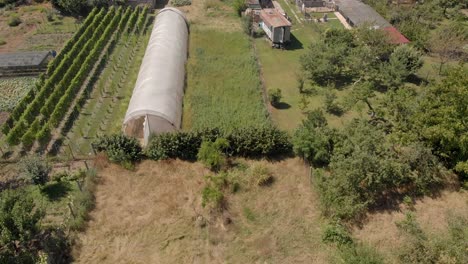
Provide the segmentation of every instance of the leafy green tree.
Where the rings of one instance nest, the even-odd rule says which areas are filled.
[[[416,74],[419,69],[423,66],[422,54],[417,50],[411,46],[407,45],[402,45],[395,48],[390,57],[390,64],[399,64],[403,65],[406,72],[406,77],[412,74]]]
[[[359,82],[355,84],[352,88],[351,92],[347,98],[347,105],[351,107],[355,105],[360,102],[363,102],[367,106],[370,113],[371,118],[375,118],[377,114],[377,113],[372,104],[371,101],[375,96],[375,89],[374,84],[368,81],[363,81],[365,82]]]
[[[440,61],[439,74],[441,74],[444,65],[451,60],[458,59],[456,60],[466,61],[468,58],[468,53],[465,48],[466,42],[468,39],[468,28],[463,24],[456,22],[452,22],[447,24],[444,24],[431,34],[429,45],[429,50],[438,56]]]
[[[12,190],[7,190],[0,194],[0,263],[34,263],[37,255],[37,251],[32,245],[31,241],[39,232],[39,222],[44,215],[42,211],[38,210],[31,197],[20,191]]]
[[[306,119],[303,121],[301,126],[295,131],[293,139],[294,152],[298,155],[312,164],[318,166],[326,165],[329,163],[333,149],[333,136],[335,131],[327,127],[327,122],[321,110],[317,109],[309,112]]]
[[[379,103],[379,112],[384,116],[391,126],[391,135],[390,133],[391,140],[397,144],[409,144],[418,141],[417,129],[413,119],[414,115],[418,109],[418,96],[416,90],[410,87],[404,87],[406,88],[389,90]]]
[[[368,48],[373,55],[377,58],[382,61],[388,59],[394,48],[394,46],[391,42],[387,33],[380,29],[374,29],[370,24],[365,24],[354,29],[355,38],[359,46]]]
[[[335,93],[332,90],[328,90],[325,94],[324,107],[326,112],[336,115],[341,115],[342,111],[341,107],[340,107],[336,101],[337,97]]]
[[[347,78],[347,73],[345,70],[346,60],[349,53],[349,48],[347,44],[329,45],[321,41],[310,44],[307,53],[300,58],[302,70],[307,78],[308,79],[318,84],[325,85],[329,82]]]
[[[278,107],[280,103],[282,98],[282,94],[281,89],[277,88],[279,89],[274,89],[269,91],[269,100],[271,105],[275,107]]]
[[[336,45],[346,45],[351,48],[355,46],[355,41],[354,36],[352,31],[342,28],[344,29],[338,28],[327,28],[323,33],[323,40],[325,44],[333,46]]]
[[[407,80],[410,75],[416,74],[418,70],[422,67],[423,63],[422,58],[422,54],[414,48],[408,45],[403,45],[395,48],[391,55],[388,62],[382,63],[380,65],[380,71],[374,80],[376,83],[378,85],[385,88],[397,88],[401,86],[403,82]]]
[[[320,194],[320,198],[326,214],[343,219],[352,219],[365,213],[368,208],[376,205],[389,193],[395,192],[405,187],[407,191],[423,193],[439,183],[444,175],[444,171],[438,162],[437,158],[433,156],[430,150],[420,145],[396,146],[390,142],[386,133],[380,128],[362,119],[355,119],[336,135],[329,167],[330,174],[320,170],[315,171],[317,186]]]
[[[422,140],[428,143],[433,149],[436,154],[449,164],[450,167],[455,167],[457,163],[464,162],[468,160],[468,92],[468,71],[466,67],[460,66],[449,70],[447,76],[439,83],[427,87],[420,101],[418,110],[414,116],[414,121],[417,126],[417,130]]]

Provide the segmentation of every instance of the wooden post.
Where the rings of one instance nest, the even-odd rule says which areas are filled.
[[[68,145],[73,161],[75,159],[72,149],[69,143]]]
[[[76,218],[76,216],[73,209],[71,201],[70,203],[69,201],[68,206],[70,211],[74,219]]]
[[[79,180],[76,180],[77,185],[80,191],[81,193],[82,191],[82,186]]]
[[[94,155],[96,155],[96,150],[94,148],[93,144],[89,144],[91,145],[91,149],[92,149]]]
[[[309,179],[311,186],[312,184],[312,171],[313,167],[311,166],[310,165],[309,172]]]

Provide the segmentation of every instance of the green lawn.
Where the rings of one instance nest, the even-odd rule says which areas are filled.
[[[192,26],[190,37],[190,56],[187,66],[187,89],[184,102],[183,126],[185,130],[217,127],[227,131],[240,127],[254,126],[269,123],[265,106],[262,100],[261,84],[259,79],[258,70],[248,37],[243,32],[226,32],[210,29],[203,29]]]

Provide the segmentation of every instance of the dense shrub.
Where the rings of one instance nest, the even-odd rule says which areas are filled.
[[[9,18],[8,20],[8,24],[10,27],[14,27],[17,26],[22,23],[22,21],[19,16],[18,14],[14,13],[12,13]]]
[[[195,160],[199,149],[203,140],[215,141],[219,136],[227,139],[229,146],[226,153],[231,156],[240,156],[244,157],[261,156],[265,156],[270,157],[283,154],[289,154],[292,148],[288,134],[273,127],[265,127],[259,128],[251,127],[249,128],[238,129],[228,133],[222,133],[217,129],[207,130],[196,132],[163,133],[152,137],[146,151],[146,155],[151,159],[158,160],[172,158],[178,158],[188,160]]]
[[[326,227],[322,236],[322,241],[326,243],[334,243],[340,246],[349,245],[353,244],[353,240],[351,236],[345,228],[345,227],[338,223],[336,223],[332,225],[329,225]]]
[[[185,160],[195,160],[203,138],[203,135],[212,141],[219,136],[219,131],[215,130],[207,130],[203,132],[189,132],[167,133],[159,134],[153,136],[146,150],[146,154],[150,159],[157,160],[172,158],[179,158]]]
[[[240,17],[242,14],[242,12],[246,10],[247,6],[246,2],[243,0],[235,0],[232,2],[232,6],[236,14]]]
[[[31,155],[33,156],[28,156],[22,159],[20,163],[20,166],[23,176],[34,184],[39,185],[43,185],[48,182],[51,169],[50,165],[45,160],[40,157],[36,155]]]
[[[100,137],[92,144],[94,149],[98,151],[105,151],[111,161],[123,164],[130,162],[134,162],[140,160],[142,156],[142,149],[138,142],[135,138],[131,138],[121,134],[116,134],[118,135],[104,136]]]
[[[0,263],[34,263],[37,256],[37,251],[31,247],[32,241],[39,232],[39,222],[44,215],[42,211],[38,210],[32,198],[20,191],[12,190],[6,190],[0,194]]]
[[[248,128],[244,128],[235,130],[225,136],[229,142],[230,146],[228,150],[228,153],[233,156],[250,157],[260,156],[271,157],[284,154],[288,154],[291,152],[292,148],[289,135],[285,132],[281,131],[274,127],[252,127]]]
[[[295,132],[293,137],[294,151],[297,155],[314,165],[319,166],[327,165],[329,162],[332,154],[333,146],[333,138],[336,133],[335,131],[327,127],[327,122],[323,113],[321,110],[314,110],[308,113],[307,117]]]
[[[226,139],[222,138],[218,138],[215,142],[209,141],[203,141],[200,147],[199,151],[197,155],[198,160],[202,162],[206,166],[212,170],[217,171],[226,163],[226,158],[224,152],[227,147],[229,147],[229,143]]]
[[[269,91],[269,100],[271,105],[275,107],[278,107],[280,103],[282,98],[282,94],[281,89],[274,89]]]

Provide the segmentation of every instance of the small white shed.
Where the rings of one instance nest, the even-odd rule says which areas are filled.
[[[282,15],[275,9],[271,8],[272,9],[263,9],[260,13],[260,17],[262,21],[261,25],[266,34],[272,42],[274,44],[284,45],[290,42],[290,32],[292,24]]]

